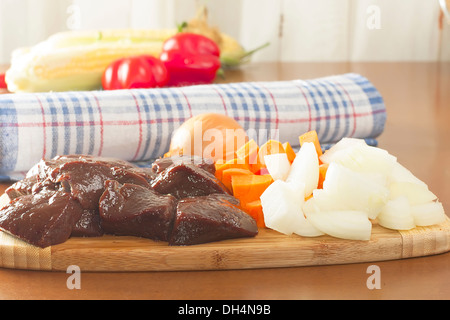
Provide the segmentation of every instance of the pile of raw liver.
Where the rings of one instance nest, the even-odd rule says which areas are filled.
[[[239,207],[239,203],[214,175],[215,167],[213,161],[196,157],[161,158],[155,161],[150,168],[142,168],[122,160],[81,155],[57,156],[49,160],[43,159],[29,171],[26,178],[12,185],[6,192],[10,199],[10,203],[0,209],[0,229],[36,246],[45,247],[65,242],[69,237],[94,237],[106,234],[143,237],[155,240],[166,241],[171,245],[189,245],[234,238],[255,236],[258,231],[255,221]]]

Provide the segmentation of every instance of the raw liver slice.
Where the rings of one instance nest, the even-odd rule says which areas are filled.
[[[258,233],[258,229],[255,220],[250,216],[239,208],[232,196],[222,194],[212,194],[212,195],[188,198],[183,199],[178,202],[176,216],[171,236],[169,240],[169,245],[191,245],[227,239],[246,237],[253,237]]]
[[[229,194],[229,192],[225,186],[212,174],[192,164],[181,163],[170,166],[158,175],[153,181],[151,185],[154,190],[163,194],[171,194],[180,199],[187,197],[199,196],[203,196],[215,193]]]
[[[15,199],[2,209],[0,217],[0,228],[6,232],[11,234],[29,243],[43,248],[49,246],[58,244],[66,241],[70,236],[74,225],[81,217],[83,210],[77,201],[68,193],[61,191],[49,191],[33,195],[25,195]]]
[[[117,235],[135,236],[147,238],[155,240],[167,241],[171,231],[175,214],[176,206],[176,199],[170,195],[161,195],[150,189],[137,185],[127,183],[122,185],[116,181],[107,181],[105,190],[100,199],[99,207],[102,226],[105,233]]]

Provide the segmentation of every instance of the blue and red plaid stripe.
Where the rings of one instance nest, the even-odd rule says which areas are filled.
[[[135,162],[150,161],[159,157],[168,150],[172,132],[191,116],[206,112],[216,112],[232,116],[250,133],[257,135],[262,131],[268,134],[253,137],[260,141],[275,136],[282,141],[288,141],[294,146],[298,146],[298,135],[315,128],[323,145],[331,144],[345,137],[365,138],[370,144],[376,144],[376,138],[383,132],[386,119],[386,110],[381,96],[374,86],[363,76],[356,74],[345,74],[316,79],[266,82],[251,82],[205,85],[176,88],[106,91],[22,94],[0,94],[0,180],[22,178],[24,173],[42,158],[49,158],[61,154],[89,154],[116,157]]]

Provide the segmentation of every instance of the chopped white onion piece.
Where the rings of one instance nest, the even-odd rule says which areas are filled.
[[[310,211],[308,210],[306,214],[307,219],[318,229],[328,235],[339,238],[353,240],[370,240],[372,225],[365,212],[359,211]]]
[[[317,188],[319,179],[319,161],[316,149],[312,142],[305,142],[302,146],[296,156],[292,164],[288,177],[286,178],[286,182],[290,183],[294,185],[298,183],[303,183],[305,186],[304,196],[307,197],[312,194],[313,190]]]
[[[265,225],[269,228],[288,235],[295,233],[302,236],[311,237],[322,235],[323,233],[318,230],[307,221],[303,213],[302,207],[304,203],[303,190],[301,190],[300,194],[294,190],[290,184],[280,180],[276,180],[270,185],[260,197],[263,210]]]
[[[270,175],[272,176],[273,180],[285,180],[289,173],[291,165],[289,161],[286,153],[279,153],[275,154],[272,154],[264,156],[265,163]]]
[[[275,180],[263,193],[260,198],[266,227],[273,229],[281,233],[289,235],[293,233],[296,216],[302,214],[302,208],[304,201],[303,195],[295,194],[288,184],[281,180]]]
[[[395,182],[390,184],[389,188],[390,192],[390,198],[394,199],[401,196],[405,196],[409,201],[411,205],[414,205],[427,203],[437,199],[437,196],[430,191],[429,191],[428,187],[416,183],[410,182]]]
[[[416,226],[428,226],[441,223],[445,221],[446,217],[442,203],[433,201],[424,204],[414,205],[411,208],[411,212],[413,216]]]
[[[409,230],[415,227],[414,217],[413,217],[410,204],[407,197],[403,196],[397,197],[399,198],[389,200],[377,218],[380,225],[386,228],[397,230]]]
[[[375,219],[387,201],[389,196],[389,191],[384,185],[376,183],[373,179],[368,179],[366,175],[353,171],[339,164],[332,162],[329,166],[323,186],[323,190],[336,200],[337,208],[345,208],[349,210],[363,211],[367,213],[370,219]]]
[[[335,144],[329,149],[324,152],[320,157],[320,160],[324,163],[330,164],[328,163],[330,163],[335,159],[340,157],[339,153],[341,152],[345,152],[348,148],[351,148],[360,145],[367,145],[365,141],[363,139],[351,138],[346,137],[344,138],[343,138]]]

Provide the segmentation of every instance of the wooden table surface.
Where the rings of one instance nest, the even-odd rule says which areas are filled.
[[[65,273],[27,271],[0,269],[0,299],[165,299],[169,300],[188,299],[281,299],[285,300],[318,299],[450,299],[450,253],[402,260],[341,265],[272,269],[188,272],[102,273],[80,273],[81,289],[68,289],[66,281],[70,275]],[[440,198],[448,216],[450,212],[450,100],[450,63],[254,63],[237,70],[229,71],[221,82],[306,79],[349,72],[359,73],[367,77],[381,93],[385,101],[388,116],[385,130],[379,138],[379,146],[397,156],[398,160],[429,185],[430,189]],[[366,282],[371,274],[368,267],[374,264],[380,268],[381,289],[369,289]],[[0,185],[0,194],[7,186],[7,182]]]

